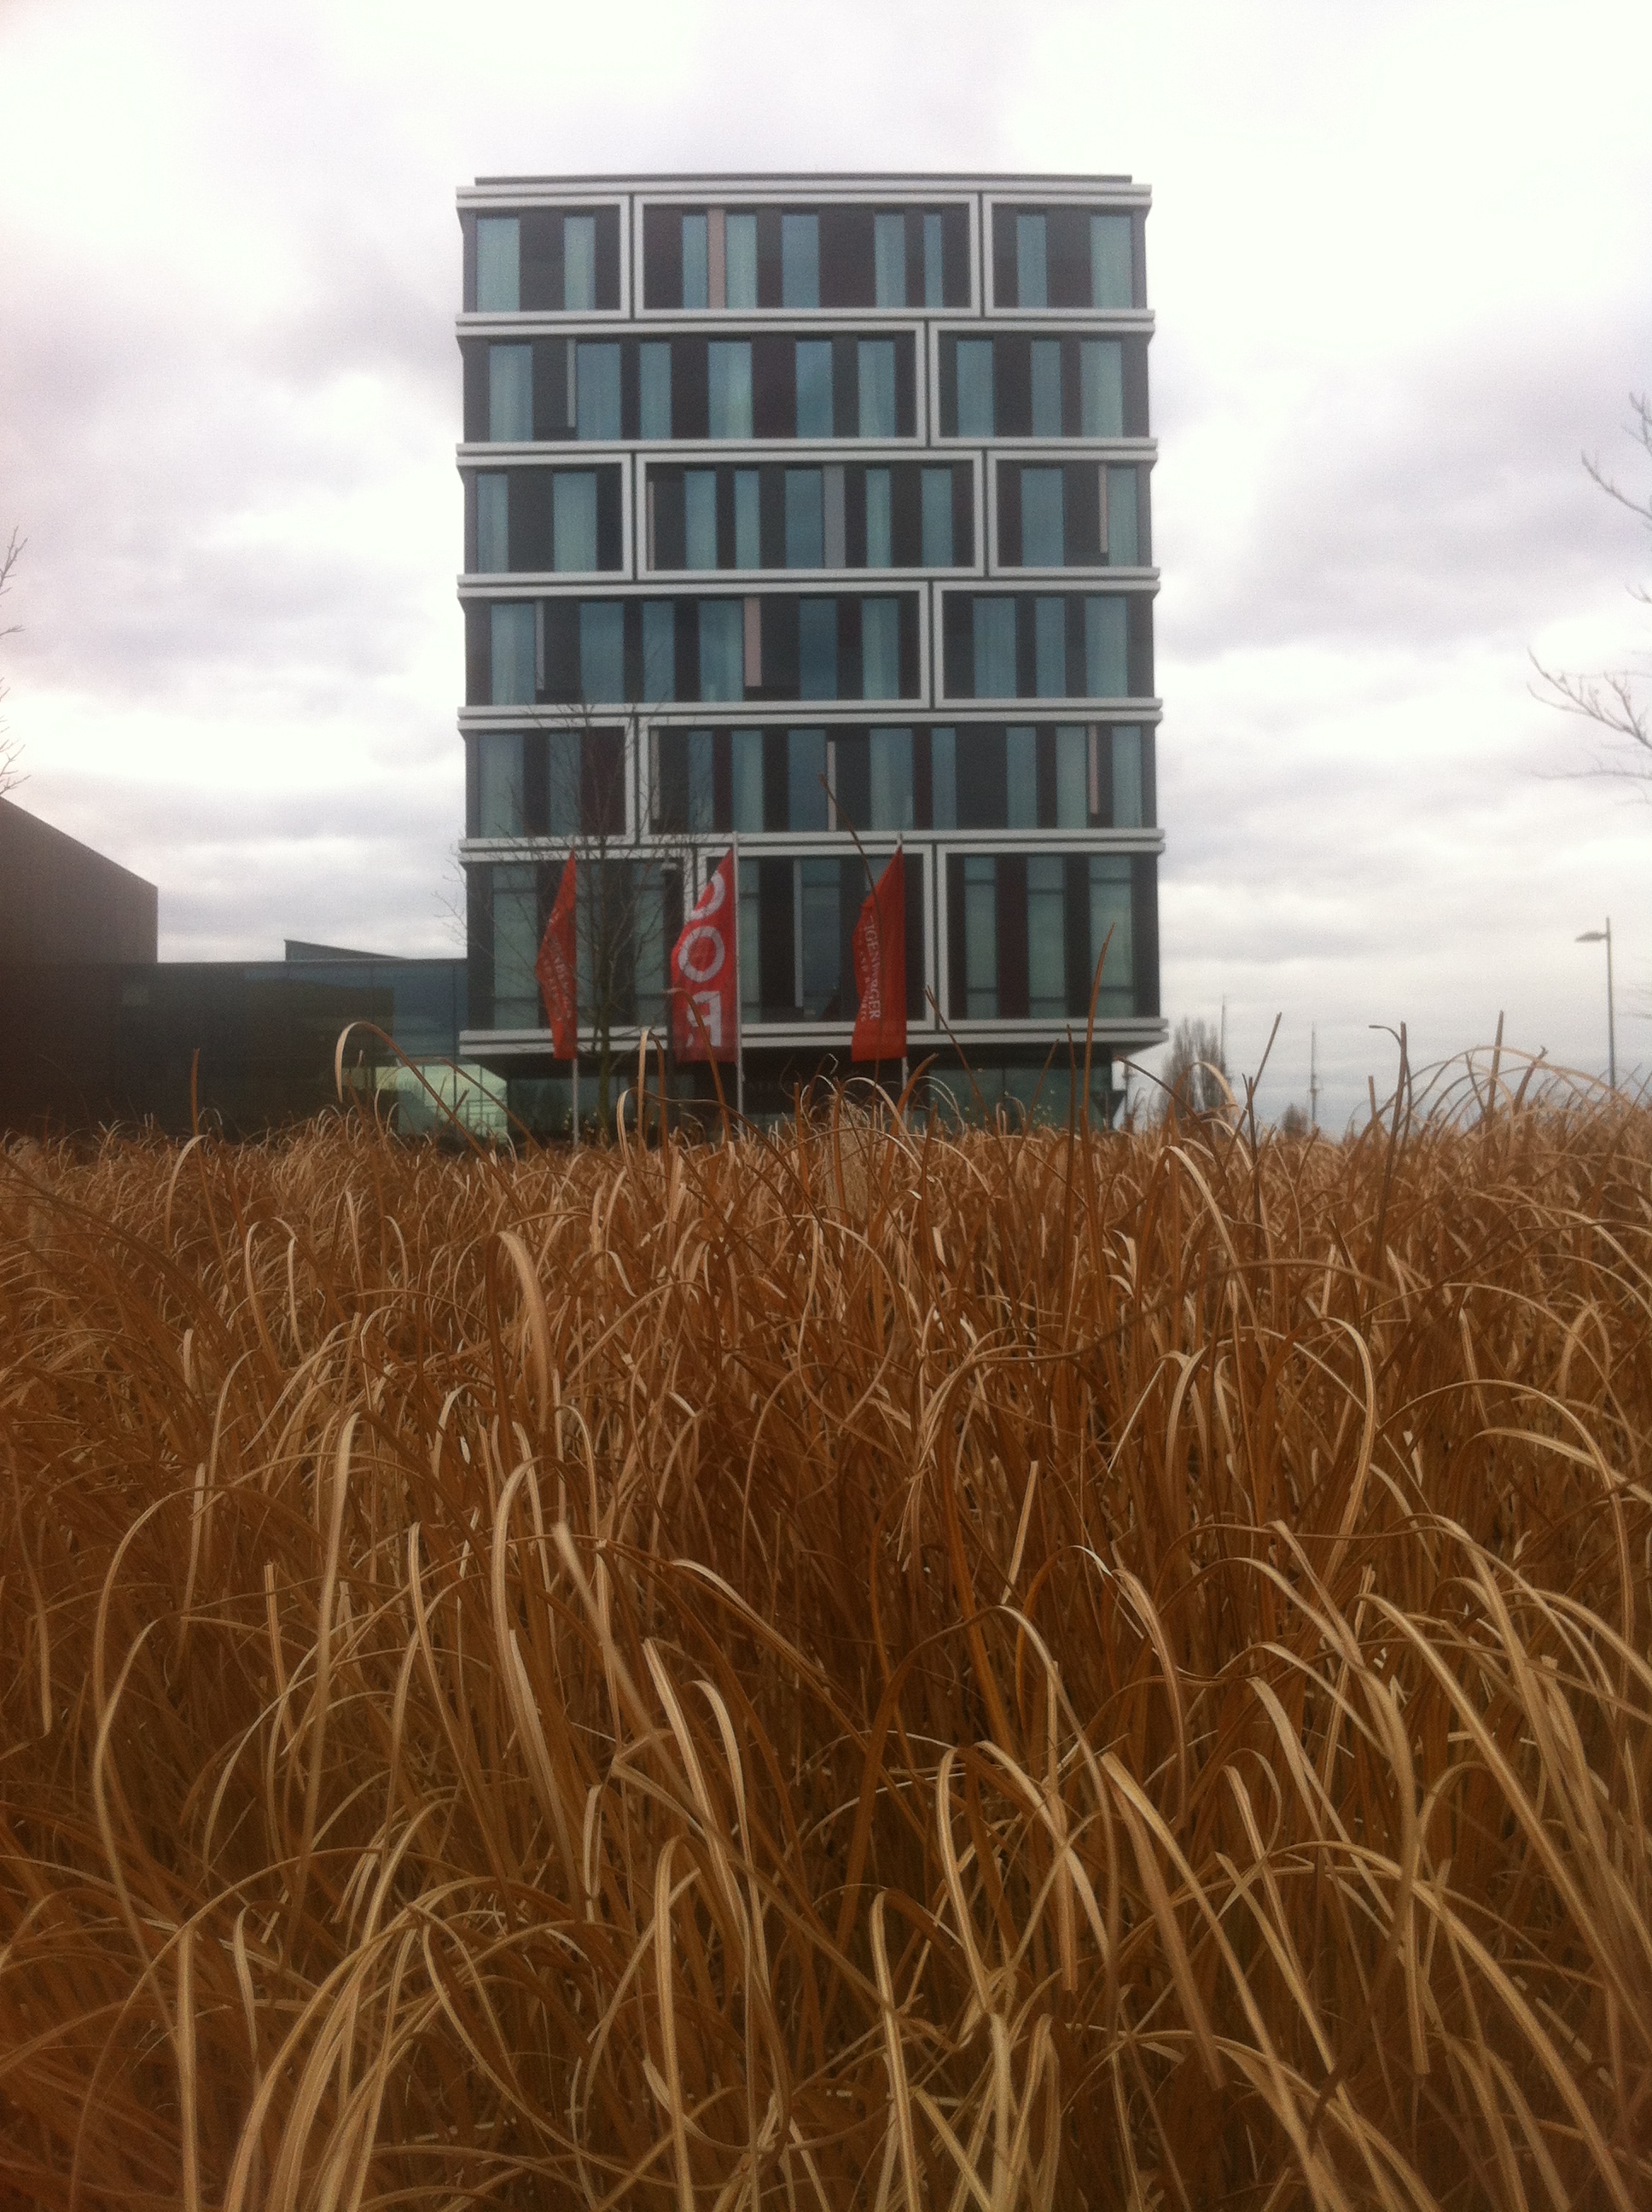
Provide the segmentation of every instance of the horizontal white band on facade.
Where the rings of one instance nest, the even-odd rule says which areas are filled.
[[[943,859],[952,850],[1011,855],[1052,852],[1162,854],[1166,848],[1163,829],[1148,826],[1133,829],[967,830],[954,828],[865,830],[859,841],[870,860],[889,859],[899,847],[932,851]],[[608,836],[466,837],[459,843],[459,858],[466,862],[507,864],[518,860],[561,860],[574,852],[592,860],[656,857],[716,860],[729,850],[738,834],[732,831],[685,833],[652,830]],[[738,831],[738,848],[743,856],[773,858],[839,858],[853,848],[847,830],[834,831]]]
[[[1070,1041],[1081,1055],[1086,1040],[1087,1021],[1075,1015],[1060,1021],[948,1021],[944,1030],[927,1012],[922,1020],[908,1020],[908,1059],[914,1061],[938,1050],[946,1053],[948,1031],[963,1048],[1005,1046],[1059,1051]],[[760,1024],[749,1021],[743,1024],[743,1048],[747,1057],[755,1053],[835,1050],[844,1054],[846,1077],[866,1064],[847,1062],[853,1023]],[[459,1039],[459,1058],[471,1060],[552,1057],[550,1031],[547,1030],[461,1030]],[[1139,1050],[1162,1044],[1168,1038],[1168,1023],[1163,1017],[1098,1018],[1092,1035],[1096,1048]],[[641,1024],[616,1025],[610,1031],[610,1049],[623,1084],[623,1059],[635,1055],[642,1034]],[[580,1059],[594,1057],[599,1048],[595,1030],[580,1027]],[[662,1031],[649,1024],[650,1041],[662,1040]],[[944,1066],[934,1073],[943,1079],[955,1072]]]
[[[1151,186],[1117,174],[1000,173],[670,173],[483,178],[456,190],[460,208],[587,206],[594,200],[635,199],[658,204],[701,205],[708,195],[756,207],[799,197],[820,204],[859,204],[897,200],[966,202],[986,194],[1005,202],[1018,198],[1030,204],[1096,204],[1120,210],[1151,207]]]
[[[1060,701],[1011,700],[1006,714],[1004,702],[959,700],[926,705],[920,700],[842,700],[563,703],[464,706],[458,710],[458,732],[501,728],[613,727],[620,725],[665,728],[817,727],[827,725],[939,727],[1063,721],[1157,726],[1163,718],[1161,696],[1080,700],[1083,712],[1054,713]]]
[[[498,337],[518,340],[538,334],[577,337],[586,325],[593,336],[607,337],[617,323],[639,328],[654,327],[687,335],[701,329],[707,335],[726,339],[744,321],[754,320],[763,336],[818,334],[823,322],[851,334],[863,319],[885,331],[903,327],[919,337],[945,334],[950,326],[972,337],[982,336],[981,325],[1002,322],[1020,335],[1035,335],[1041,321],[1049,325],[1049,335],[1127,335],[1153,332],[1157,312],[1151,308],[1049,307],[936,308],[926,313],[908,307],[744,307],[720,309],[621,307],[608,308],[461,311],[454,319],[459,337]]]
[[[868,569],[841,568],[806,571],[796,569],[652,571],[644,578],[629,577],[618,570],[544,572],[534,586],[535,599],[674,599],[685,597],[704,599],[795,596],[821,597],[821,581],[835,584],[835,597],[890,597],[891,590],[915,593],[929,585],[946,593],[960,592],[980,570]],[[1115,584],[1118,596],[1154,598],[1161,574],[1157,568],[1101,568],[1039,571],[1038,574],[1072,579],[1076,594],[1096,597],[1097,582]],[[526,595],[526,574],[507,572],[459,573],[456,581],[462,601],[519,600]],[[857,580],[873,575],[881,580],[879,591],[865,591]],[[998,598],[1014,596],[1007,580],[1017,572],[1006,570]],[[759,587],[744,592],[732,588],[740,578]],[[603,587],[593,594],[592,579]]]
[[[483,468],[502,465],[557,466],[581,465],[585,456],[632,457],[643,463],[705,459],[708,453],[776,463],[908,460],[920,439],[871,441],[847,436],[839,439],[577,440],[459,441],[454,448],[456,466]],[[951,458],[967,458],[957,448],[972,449],[983,457],[1050,463],[1070,453],[1073,459],[1154,465],[1159,454],[1157,438],[1085,437],[1066,434],[1029,442],[1022,434],[996,441],[974,434],[945,439]]]

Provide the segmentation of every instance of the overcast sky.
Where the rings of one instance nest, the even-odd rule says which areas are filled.
[[[1156,479],[1164,1008],[1228,1020],[1230,1063],[1254,1066],[1275,1012],[1284,1015],[1264,1101],[1304,1094],[1315,1024],[1327,1119],[1339,1123],[1392,1056],[1370,1024],[1406,1022],[1421,1059],[1489,1038],[1502,1009],[1511,1041],[1604,1069],[1604,962],[1574,938],[1610,911],[1619,943],[1620,1065],[1652,1062],[1652,807],[1606,783],[1564,780],[1584,741],[1528,696],[1529,651],[1562,666],[1622,666],[1652,646],[1652,619],[1625,588],[1652,572],[1648,535],[1588,484],[1584,449],[1652,492],[1624,431],[1629,392],[1652,383],[1652,6],[1358,2],[989,5],[972,0],[420,5],[417,0],[0,0],[0,523],[28,538],[0,656],[26,805],[159,883],[163,957],[272,955],[287,933],[402,951],[457,951],[460,634],[456,185],[482,173],[830,167],[1126,171],[1148,182]]]

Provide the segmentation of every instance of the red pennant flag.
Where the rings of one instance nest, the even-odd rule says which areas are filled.
[[[553,1054],[561,1060],[577,1057],[576,872],[575,857],[570,852],[537,957],[535,969],[553,1042]]]
[[[733,1061],[737,1056],[738,1012],[738,912],[732,849],[709,877],[673,948],[671,962],[672,1047],[677,1059]]]
[[[859,1003],[850,1057],[856,1062],[902,1059],[907,1052],[907,1014],[904,952],[905,925],[903,854],[898,849],[865,901],[852,939],[853,973]]]

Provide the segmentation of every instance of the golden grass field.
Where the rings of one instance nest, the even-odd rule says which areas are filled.
[[[1646,2207],[1652,2203],[1652,1113],[1491,1080],[1336,1143],[1252,1139],[1242,1120],[1112,1137],[927,1133],[837,1119],[729,1146],[454,1156],[340,1120],[253,1147],[134,1138],[0,1153],[0,2197],[57,2207]]]

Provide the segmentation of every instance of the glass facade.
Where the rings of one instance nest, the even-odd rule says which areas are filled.
[[[947,1113],[1066,1114],[1071,1073],[1044,1063],[1096,1002],[1102,1102],[1117,1055],[1158,1040],[1157,752],[1144,191],[1120,179],[835,181],[643,179],[464,194],[465,314],[521,320],[463,325],[466,808],[471,1057],[556,1088],[533,963],[567,852],[584,854],[577,928],[582,1022],[662,1020],[669,948],[686,903],[734,840],[749,1100],[826,1070],[845,1074],[856,1001],[850,945],[867,878],[902,843],[908,887],[908,1012],[914,1053],[944,1056],[929,1095]]]

